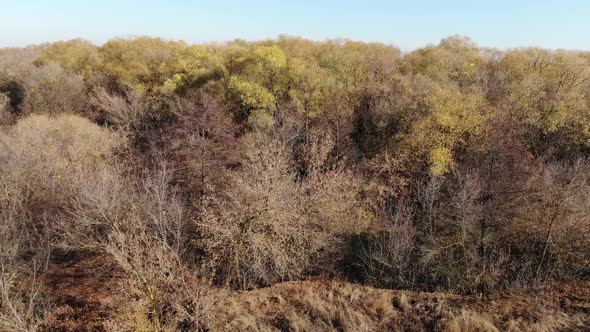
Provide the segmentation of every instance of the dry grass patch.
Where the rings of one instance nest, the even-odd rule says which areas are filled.
[[[215,331],[374,331],[515,331],[551,331],[567,329],[578,330],[584,326],[584,317],[589,315],[579,308],[574,311],[565,310],[558,305],[564,300],[565,293],[539,296],[512,294],[491,299],[441,293],[384,290],[336,281],[304,281],[283,283],[270,287],[251,291],[235,292],[224,290],[210,292],[203,300],[210,304],[208,311],[207,327]],[[583,304],[589,300],[578,299]]]

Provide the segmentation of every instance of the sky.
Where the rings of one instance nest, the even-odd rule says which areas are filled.
[[[17,47],[46,42],[82,38],[100,44],[112,38],[145,35],[190,42],[218,42],[236,39],[258,40],[277,37],[282,34],[320,40],[339,38],[366,41],[376,41],[394,45],[407,52],[431,43],[435,44],[447,36],[458,34],[467,36],[483,47],[508,48],[534,46],[556,49],[560,48],[590,50],[590,0],[449,0],[445,1],[425,0],[386,1],[382,0],[351,1],[347,0],[242,0],[67,0],[0,0],[0,47]]]

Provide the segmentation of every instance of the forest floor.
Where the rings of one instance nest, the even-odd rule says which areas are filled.
[[[115,263],[108,256],[88,253],[70,253],[52,257],[45,283],[46,287],[45,291],[47,297],[54,300],[54,305],[52,309],[51,319],[46,330],[51,331],[106,331],[105,322],[110,316],[121,281],[124,275],[122,271],[118,270]]]
[[[223,290],[213,290],[203,297],[205,323],[210,331],[438,331],[590,331],[590,282],[551,285],[535,293],[514,291],[489,297],[379,289],[337,281],[317,280],[280,283],[272,287],[242,292]],[[50,321],[43,329],[47,331],[109,331],[108,321],[121,298],[118,291],[123,287],[124,275],[108,256],[93,254],[70,254],[53,257],[46,281],[45,295],[54,300]]]

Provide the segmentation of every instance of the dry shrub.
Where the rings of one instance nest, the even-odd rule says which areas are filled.
[[[81,169],[99,167],[107,163],[114,148],[120,144],[117,135],[92,123],[88,120],[75,115],[61,115],[54,117],[43,115],[33,115],[21,120],[13,127],[5,138],[5,143],[9,148],[7,153],[11,156],[17,154],[29,159],[20,162],[24,164],[28,162],[31,167],[37,167],[52,173],[64,173],[75,170],[73,166]]]
[[[364,180],[356,170],[347,168],[346,160],[339,159],[336,149],[336,142],[333,134],[327,133],[303,133],[300,138],[303,142],[292,147],[293,163],[297,169],[299,181],[310,201],[309,211],[315,219],[319,220],[327,231],[337,238],[357,233],[372,226],[375,221],[371,216],[371,202],[365,197],[364,192],[365,187]]]
[[[456,185],[452,190],[444,210],[438,210],[433,219],[435,232],[428,237],[424,250],[423,262],[432,279],[438,282],[446,282],[448,287],[455,287],[462,290],[471,291],[478,286],[478,276],[472,274],[481,272],[477,265],[481,258],[479,250],[482,240],[479,231],[479,224],[482,219],[482,207],[479,200],[481,189],[477,176],[469,173],[457,174]]]
[[[202,244],[213,272],[213,277],[219,281],[237,288],[246,289],[260,285],[269,285],[280,281],[296,279],[313,269],[322,266],[327,269],[332,265],[327,258],[339,253],[343,236],[357,231],[365,226],[358,196],[360,186],[350,173],[337,169],[319,171],[304,179],[299,178],[292,164],[287,146],[271,138],[268,142],[253,144],[246,152],[246,159],[240,169],[230,173],[230,184],[227,189],[212,195],[205,196],[201,203],[200,219],[197,226],[203,237]]]
[[[0,135],[0,229],[0,264],[2,268],[0,279],[2,302],[1,324],[17,330],[35,330],[44,318],[44,301],[38,295],[41,279],[52,247],[72,230],[79,232],[77,220],[68,218],[73,202],[91,182],[101,178],[100,174],[107,168],[110,153],[119,142],[114,134],[76,116],[64,115],[53,118],[43,115],[36,115],[23,119]]]
[[[40,278],[45,269],[49,254],[46,243],[39,243],[31,233],[21,225],[19,206],[22,202],[17,199],[12,199],[9,203],[7,197],[0,197],[0,331],[36,331],[45,320],[48,310],[47,302],[40,296]]]
[[[22,83],[18,80],[11,77],[2,77],[0,80],[0,102],[2,113],[0,119],[2,125],[13,124],[15,119],[21,112],[22,105],[25,95],[25,89]]]
[[[14,213],[15,217],[24,229],[31,231],[43,231],[43,236],[56,235],[77,227],[76,220],[67,217],[73,204],[82,191],[94,181],[100,181],[108,168],[110,155],[121,142],[116,135],[91,123],[87,120],[73,115],[62,115],[55,117],[49,117],[45,115],[34,115],[21,120],[12,128],[0,136],[0,182],[4,188],[4,201],[18,209]]]
[[[483,186],[477,173],[469,171],[454,172],[452,179],[448,180],[444,187],[438,186],[433,186],[425,191],[419,201],[421,205],[430,207],[421,213],[421,224],[426,226],[427,231],[422,248],[421,272],[430,285],[443,285],[447,288],[470,293],[480,292],[486,292],[499,286],[506,273],[506,257],[503,250],[503,246],[496,237],[496,228],[489,224],[488,217],[485,213]]]
[[[210,96],[206,94],[191,93],[186,96],[173,98],[165,103],[174,120],[164,126],[158,126],[159,130],[154,132],[155,149],[163,154],[175,170],[176,182],[180,184],[185,194],[190,197],[201,196],[208,189],[215,191],[222,190],[228,185],[228,170],[240,164],[244,147],[238,137],[238,127],[234,122],[230,111]]]
[[[0,93],[0,112],[5,112],[7,107],[8,107],[9,101],[10,101],[8,96],[6,94],[2,93]]]
[[[528,287],[540,285],[551,279],[576,279],[588,274],[590,259],[586,234],[590,231],[588,200],[590,190],[587,161],[582,160],[572,163],[549,163],[539,161],[535,172],[524,177],[526,181],[507,183],[488,182],[476,171],[457,171],[444,178],[433,178],[415,189],[415,199],[395,204],[394,213],[384,213],[386,222],[383,230],[364,233],[350,240],[349,257],[340,265],[354,279],[385,287],[419,287],[423,289],[448,289],[470,293],[485,293],[515,285]]]
[[[367,210],[367,203],[363,198],[361,194],[364,188],[362,180],[354,171],[346,168],[343,162],[330,163],[330,154],[334,147],[334,143],[331,139],[311,140],[308,149],[308,166],[306,175],[302,180],[302,186],[308,196],[311,217],[319,221],[324,229],[335,237],[342,237],[357,233],[370,227],[372,221]]]
[[[154,173],[149,173],[138,184],[120,177],[113,185],[97,187],[97,190],[86,192],[80,197],[80,203],[75,214],[82,224],[102,225],[102,237],[90,238],[116,261],[118,265],[126,274],[125,283],[121,293],[123,302],[133,298],[137,300],[120,309],[117,315],[110,323],[113,329],[144,329],[162,331],[176,331],[180,325],[198,327],[201,313],[200,289],[194,273],[190,273],[190,261],[188,255],[188,216],[182,203],[170,184],[172,174],[165,167]]]
[[[366,179],[366,192],[376,201],[386,201],[389,199],[401,196],[408,193],[408,188],[411,183],[409,178],[404,175],[403,161],[393,157],[387,152],[379,155],[373,158],[360,163],[361,174],[371,174]]]
[[[352,262],[357,270],[357,277],[372,285],[391,288],[412,287],[415,281],[415,269],[417,231],[413,224],[411,207],[401,202],[390,214],[383,229],[373,234],[368,233],[362,234],[353,252],[354,257]]]
[[[4,105],[4,111],[0,113],[0,125],[13,124],[15,117],[22,112],[23,102],[25,98],[26,92],[25,82],[32,73],[38,70],[32,63],[39,54],[42,47],[34,46],[21,49],[11,49],[1,53],[0,60],[0,94],[5,95],[0,97],[0,110],[2,110],[2,105]],[[2,99],[5,99],[6,103],[3,104]]]
[[[138,130],[140,122],[145,115],[147,108],[146,101],[140,92],[133,90],[128,91],[123,95],[111,94],[104,88],[99,86],[93,90],[88,99],[89,102],[95,111],[89,115],[94,120],[101,123],[108,123],[127,130]]]
[[[30,270],[24,273],[20,271],[27,264],[22,262],[16,263],[20,266],[8,266],[3,262],[0,268],[0,330],[5,331],[16,331],[29,332],[39,330],[48,317],[48,306],[45,299],[41,298],[40,291],[40,283],[36,280],[25,282],[17,280],[26,277],[30,277]],[[35,277],[35,272],[32,276]]]
[[[13,115],[9,110],[10,104],[10,100],[7,94],[0,92],[0,127],[8,124],[12,123],[14,117]]]
[[[80,231],[76,220],[68,217],[78,196],[94,181],[99,181],[102,172],[108,168],[108,162],[111,152],[119,143],[116,135],[74,115],[61,115],[57,117],[49,117],[45,115],[32,115],[19,121],[0,135],[0,329],[30,331],[38,329],[45,317],[46,309],[45,301],[39,295],[42,277],[52,248],[64,239],[63,235]]]
[[[87,105],[85,94],[85,86],[83,78],[77,75],[65,72],[62,68],[54,64],[52,64],[33,69],[30,74],[24,80],[24,86],[26,92],[22,107],[22,113],[27,114],[61,114],[74,113],[81,114],[86,111]]]
[[[259,285],[268,285],[281,281],[300,277],[312,264],[321,250],[330,240],[315,219],[307,218],[309,206],[302,188],[295,182],[295,175],[289,164],[289,158],[286,147],[277,142],[270,142],[262,146],[252,147],[247,153],[247,159],[242,168],[231,175],[232,186],[220,195],[204,197],[198,226],[203,236],[202,242],[213,269],[214,277],[234,287],[246,289]]]
[[[129,298],[138,297],[135,314],[142,314],[150,328],[175,330],[178,324],[198,325],[200,309],[199,289],[188,271],[188,265],[184,261],[188,244],[186,224],[188,216],[180,199],[169,185],[172,176],[166,170],[153,174],[149,173],[139,184],[127,178],[111,161],[114,150],[123,143],[119,135],[74,115],[51,117],[44,115],[33,115],[21,120],[0,138],[3,147],[0,151],[0,183],[2,187],[2,215],[10,213],[11,225],[18,225],[23,245],[52,241],[52,246],[63,245],[72,249],[90,248],[106,250],[128,275],[128,284],[123,293]],[[51,246],[43,252],[48,254]],[[34,252],[40,248],[27,249]]]
[[[16,78],[22,78],[33,69],[34,65],[33,64],[34,60],[38,57],[45,47],[41,45],[34,45],[23,48],[16,48],[5,50],[0,57],[0,75]]]
[[[520,258],[520,265],[527,268],[523,273],[529,284],[537,284],[542,283],[550,278],[567,279],[577,278],[586,274],[590,271],[590,243],[587,235],[590,230],[590,165],[587,160],[581,159],[571,164],[565,163],[555,163],[539,165],[538,172],[530,177],[527,185],[530,194],[521,199],[521,207],[516,211],[516,215],[510,227],[502,233],[504,240],[516,249],[515,256]]]

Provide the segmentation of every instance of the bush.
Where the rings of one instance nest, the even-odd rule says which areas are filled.
[[[0,84],[0,92],[2,95],[0,104],[4,110],[13,115],[17,115],[21,112],[21,108],[25,93],[24,88],[21,84],[13,80],[8,80]]]
[[[383,229],[375,232],[365,232],[351,239],[349,251],[348,264],[352,265],[347,272],[352,273],[351,277],[378,287],[395,288],[412,288],[417,279],[415,262],[418,257],[416,252],[417,244],[417,232],[413,224],[411,207],[405,204],[399,204],[387,219],[386,224]]]
[[[304,183],[299,183],[284,145],[274,140],[262,145],[254,146],[247,151],[247,158],[241,168],[230,175],[231,185],[226,191],[203,197],[198,227],[203,237],[202,241],[214,278],[223,283],[242,289],[246,289],[260,285],[269,285],[280,281],[300,278],[316,267],[330,268],[332,261],[324,259],[338,252],[344,235],[362,227],[363,223],[356,219],[358,204],[355,200],[358,193],[346,182],[339,182],[348,176],[335,172],[314,176]]]
[[[320,250],[329,240],[319,226],[306,218],[306,204],[302,190],[295,181],[295,175],[289,166],[289,159],[286,148],[279,143],[274,142],[251,149],[242,168],[231,175],[232,186],[221,195],[208,196],[203,199],[201,215],[198,226],[203,236],[203,245],[210,261],[214,278],[228,285],[245,290],[258,285],[268,285],[283,280],[298,278],[310,267]]]
[[[164,103],[164,107],[168,109],[172,119],[164,125],[155,126],[154,131],[149,136],[153,146],[151,150],[156,157],[161,156],[175,169],[175,182],[181,185],[181,189],[189,199],[205,194],[209,190],[224,190],[228,185],[228,175],[230,170],[240,164],[243,154],[244,146],[239,138],[239,127],[235,124],[227,107],[217,101],[207,94],[196,93],[185,96],[172,98]]]
[[[55,42],[47,47],[34,62],[34,64],[40,66],[52,63],[58,64],[62,67],[86,78],[88,78],[92,73],[98,69],[101,60],[98,51],[98,47],[85,40],[78,39]]]
[[[10,123],[12,119],[12,115],[10,113],[8,109],[9,105],[9,100],[8,96],[2,93],[0,93],[0,126],[2,126]]]
[[[60,67],[56,65],[48,65],[34,69],[24,82],[26,94],[23,102],[22,111],[25,114],[49,114],[76,113],[81,114],[86,110],[87,106],[85,94],[85,85],[82,77],[72,74],[68,74]]]
[[[52,248],[63,239],[64,234],[80,232],[83,228],[77,220],[68,218],[71,208],[81,193],[89,184],[100,179],[101,171],[107,167],[111,152],[119,143],[115,135],[77,116],[67,115],[51,118],[45,115],[34,115],[21,120],[7,131],[0,134],[0,311],[0,329],[31,331],[38,329],[46,314],[46,305],[40,294],[41,276],[44,272]]]
[[[175,330],[182,324],[198,327],[201,319],[202,304],[200,300],[202,288],[191,269],[188,216],[182,203],[170,184],[172,174],[163,167],[142,180],[137,187],[128,184],[125,188],[111,188],[111,194],[117,197],[117,211],[106,209],[100,213],[94,213],[97,222],[104,222],[99,216],[109,215],[109,219],[106,239],[102,246],[127,274],[126,285],[122,292],[126,298],[137,298],[138,300],[120,312],[113,323],[123,326],[135,328],[141,327],[154,330]],[[93,209],[83,208],[83,211],[102,209],[100,205],[95,205]]]
[[[27,229],[20,209],[23,202],[23,197],[9,197],[2,195],[0,199],[0,330],[13,331],[36,331],[45,319],[48,311],[47,301],[40,294],[40,280],[45,270],[49,254],[48,243],[38,238],[35,231]],[[6,185],[0,181],[0,191],[6,193]]]
[[[560,163],[540,164],[537,168],[538,172],[530,177],[527,184],[528,194],[520,200],[521,206],[516,211],[516,215],[509,227],[500,233],[503,241],[514,248],[514,255],[517,260],[515,270],[525,276],[528,285],[537,285],[549,279],[563,279],[568,280],[581,278],[590,272],[590,253],[587,249],[590,244],[587,234],[590,230],[590,204],[588,193],[590,193],[590,165],[587,160],[581,159],[573,163]]]
[[[126,130],[139,130],[139,126],[147,110],[146,102],[140,92],[131,90],[124,95],[120,95],[112,94],[102,87],[96,87],[88,99],[90,104],[95,110],[90,117],[100,123],[105,123],[113,125]]]
[[[55,117],[49,117],[45,115],[32,115],[20,121],[6,132],[0,135],[0,182],[4,188],[3,204],[14,206],[19,201],[15,214],[21,224],[28,229],[35,230],[44,225],[45,232],[52,230],[60,233],[78,227],[75,220],[69,220],[70,209],[83,191],[94,183],[99,183],[108,173],[111,156],[115,149],[122,143],[116,134],[95,125],[83,118],[73,115],[62,115]]]

